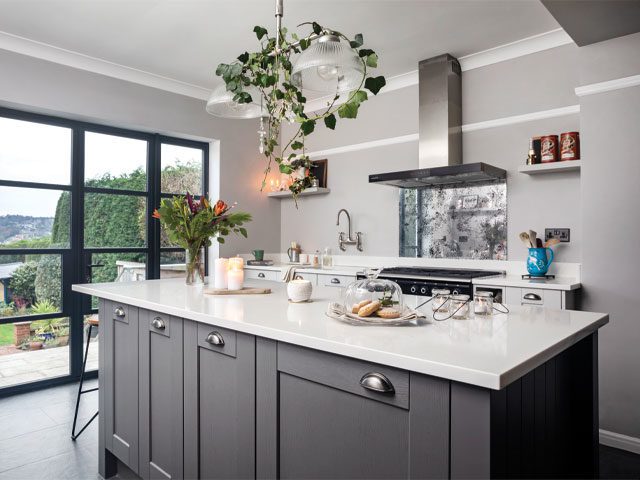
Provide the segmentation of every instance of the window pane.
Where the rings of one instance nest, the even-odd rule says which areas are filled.
[[[98,330],[95,326],[91,329],[91,335],[89,339],[90,343],[87,358],[85,371],[87,372],[99,369],[98,368],[98,355],[99,353]],[[84,352],[85,350],[87,338],[89,331],[89,322],[98,319],[98,313],[94,313],[96,314],[84,315],[83,342],[83,347],[82,351]]]
[[[184,193],[189,192],[193,194],[202,194],[202,186],[203,150],[199,149],[167,144],[161,144],[161,191],[164,193]]]
[[[147,258],[145,253],[95,253],[91,255],[90,265],[94,265],[91,269],[91,283],[101,283],[120,282],[141,281],[146,279],[146,260]],[[98,301],[97,297],[92,297],[91,304],[92,308],[98,308]]]
[[[0,248],[40,248],[55,247],[64,248],[69,246],[70,218],[70,192],[55,190],[36,189],[0,186]]]
[[[71,129],[43,124],[23,121],[0,117],[0,178],[7,180],[35,182],[66,185],[70,184],[72,135]]]
[[[61,285],[61,255],[32,255],[0,255],[0,317],[9,317],[60,312],[62,308]]]
[[[69,318],[55,318],[51,319],[0,325],[0,387],[16,385],[65,375],[69,375]]]
[[[101,134],[92,132],[85,132],[85,186],[146,191],[147,181],[146,175],[147,153],[148,142],[141,140],[117,136]]]
[[[171,278],[184,277],[186,269],[185,266],[186,263],[184,250],[179,252],[161,252],[160,259],[160,278]]]
[[[85,197],[84,243],[86,247],[144,247],[146,243],[146,227],[147,221],[146,198],[135,196],[107,194],[87,193]]]

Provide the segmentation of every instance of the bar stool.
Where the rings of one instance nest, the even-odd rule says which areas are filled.
[[[99,411],[98,410],[76,435],[75,431],[78,413],[80,403],[81,395],[95,391],[97,391],[100,387],[90,388],[92,389],[82,390],[89,347],[93,327],[98,328],[99,326],[99,318],[95,317],[90,317],[87,321],[88,326],[85,351],[80,380],[77,397],[73,422],[71,439],[75,441],[80,435],[91,423],[98,415]]]

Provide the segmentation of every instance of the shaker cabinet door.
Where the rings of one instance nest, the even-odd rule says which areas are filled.
[[[203,324],[185,321],[184,335],[185,357],[184,365],[185,383],[185,440],[184,444],[185,460],[185,478],[218,479],[246,479],[255,477],[255,340],[253,336]]]
[[[134,472],[139,473],[139,432],[138,428],[139,416],[138,381],[138,308],[110,301],[103,301],[101,305],[100,318],[100,347],[104,356],[103,374],[101,390],[104,390],[104,408],[99,415],[104,415],[105,447]]]
[[[141,310],[139,316],[139,360],[140,382],[139,388],[140,404],[140,476],[145,479],[183,479],[183,319],[149,311]]]

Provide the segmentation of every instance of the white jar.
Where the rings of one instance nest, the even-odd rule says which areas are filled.
[[[300,279],[296,279],[291,281],[287,284],[287,292],[289,301],[296,303],[304,302],[308,301],[311,297],[312,291],[312,283],[308,280]]]

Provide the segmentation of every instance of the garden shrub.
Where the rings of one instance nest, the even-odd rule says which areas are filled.
[[[17,268],[13,273],[9,285],[13,295],[15,304],[19,303],[24,306],[28,306],[34,303],[36,298],[35,283],[37,267],[37,264],[33,262],[29,262]]]

